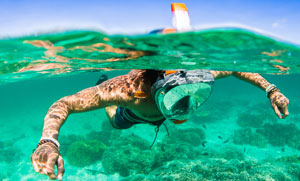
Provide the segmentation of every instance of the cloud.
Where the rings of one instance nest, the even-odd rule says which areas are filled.
[[[272,28],[276,28],[280,26],[280,23],[279,22],[275,22],[273,23],[272,24]]]
[[[272,28],[282,28],[287,21],[287,19],[283,18],[284,19],[280,19],[276,21],[271,24]]]

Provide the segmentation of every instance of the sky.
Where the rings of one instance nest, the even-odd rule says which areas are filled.
[[[300,45],[300,0],[230,0],[183,0],[179,1],[161,0],[108,0],[104,1],[100,0],[87,0],[83,1],[75,0],[0,0],[0,37],[15,36],[19,36],[37,33],[50,32],[60,30],[80,29],[99,30],[110,34],[121,33],[125,34],[142,33],[146,33],[154,29],[166,27],[172,27],[171,3],[176,2],[181,3],[185,3],[189,11],[191,20],[191,24],[194,29],[202,29],[214,27],[240,27],[245,28],[276,37],[280,39],[295,43]]]

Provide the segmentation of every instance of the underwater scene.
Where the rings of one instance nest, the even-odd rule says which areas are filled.
[[[227,28],[161,35],[155,34],[128,36],[130,35],[108,35],[100,32],[88,31],[71,31],[2,39],[0,41],[0,133],[0,180],[49,180],[48,176],[35,172],[30,157],[40,140],[43,128],[44,118],[52,104],[61,98],[95,85],[101,76],[106,75],[108,79],[128,73],[131,69],[157,69],[161,70],[184,69],[199,69],[222,70],[259,73],[271,83],[276,85],[289,100],[289,117],[280,120],[273,111],[271,104],[264,91],[246,82],[231,76],[216,80],[210,97],[192,117],[182,124],[175,124],[168,120],[164,122],[166,126],[161,126],[156,138],[156,127],[149,124],[138,124],[128,129],[120,130],[112,127],[104,109],[100,109],[82,113],[71,114],[60,130],[58,140],[60,144],[60,153],[64,161],[65,169],[63,180],[120,180],[124,181],[177,180],[300,180],[300,46],[242,29],[233,29]],[[151,146],[155,138],[155,144]]]

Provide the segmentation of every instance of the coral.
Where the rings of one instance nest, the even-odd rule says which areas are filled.
[[[24,154],[21,149],[17,148],[19,147],[14,146],[14,143],[9,140],[10,141],[5,141],[1,142],[3,147],[0,148],[0,180],[11,180],[9,177],[13,174],[15,173],[15,166],[18,165],[22,158],[24,158]]]
[[[193,146],[197,146],[201,144],[206,138],[205,132],[201,129],[197,128],[189,128],[185,129],[174,129],[170,132],[170,136],[165,138],[164,142],[165,141],[170,141],[174,143],[187,143],[192,145]]]
[[[63,156],[66,155],[71,144],[78,141],[91,140],[96,140],[102,142],[106,145],[109,146],[113,140],[120,136],[121,135],[121,131],[119,130],[113,129],[109,122],[107,121],[106,121],[102,123],[102,131],[92,131],[90,132],[86,135],[80,135],[74,134],[64,135],[60,135],[59,138],[60,143],[61,147],[60,148],[60,152]]]
[[[149,143],[145,140],[136,136],[123,136],[116,139],[108,149],[104,152],[103,157],[103,161],[102,161],[104,169],[106,173],[111,174],[118,172],[121,176],[125,177],[131,174],[142,173],[147,173],[151,171],[152,165],[154,161],[154,157],[152,153],[149,149]]]
[[[300,131],[296,126],[295,124],[286,124],[288,125],[282,124],[273,124],[267,123],[265,124],[264,124],[263,128],[257,129],[257,133],[259,133],[263,135],[268,139],[269,143],[275,146],[282,146],[287,145],[293,148],[300,150]]]
[[[251,129],[252,128],[247,128],[243,129],[235,130],[233,138],[233,143],[241,145],[246,144],[247,144],[263,148],[266,147],[267,143],[268,143],[267,140],[262,134],[253,132]]]
[[[7,175],[5,173],[1,173],[0,171],[0,180],[8,179]]]
[[[299,155],[292,155],[290,156],[283,156],[277,159],[276,161],[280,162],[295,163],[300,163],[300,159]]]
[[[70,164],[75,166],[82,167],[89,165],[99,160],[101,160],[103,152],[106,150],[106,145],[100,141],[96,140],[90,140],[82,139],[84,140],[77,141],[71,144],[68,150],[67,155],[67,159]]]
[[[24,135],[20,136],[22,137],[17,137],[9,139],[4,141],[0,141],[0,162],[2,161],[8,163],[16,162],[20,160],[23,155],[24,155],[21,149],[15,146],[14,147],[15,142],[24,137]]]
[[[120,137],[122,131],[114,128],[111,125],[109,121],[104,121],[101,126],[102,130],[103,131],[97,132],[99,131],[93,131],[89,133],[86,135],[87,139],[93,139],[101,141],[107,145],[110,145],[112,141],[113,141],[117,138]]]
[[[233,138],[233,142],[236,144],[247,144],[264,148],[268,142],[269,143],[275,146],[282,146],[287,145],[293,148],[300,150],[300,131],[296,126],[295,124],[276,124],[267,123],[262,126],[262,127],[257,129],[255,133],[249,128],[242,129],[235,131]]]
[[[217,158],[223,158],[227,160],[235,159],[240,160],[244,160],[244,152],[243,152],[235,147],[231,146],[226,146],[228,147],[223,148],[218,152],[217,152],[210,154]]]
[[[172,180],[179,181],[184,180],[188,181],[190,180],[194,181],[199,180],[232,180],[230,179],[237,180],[247,180],[248,176],[247,173],[240,172],[240,170],[235,167],[231,163],[227,163],[225,160],[221,160],[209,159],[204,162],[199,160],[191,161],[183,161],[175,160],[171,162],[167,165],[159,168],[151,172],[147,176],[148,179],[143,180]],[[144,175],[138,175],[134,177],[132,177],[128,180],[142,180]],[[205,162],[208,161],[208,163]]]
[[[271,165],[268,163],[258,163],[254,161],[241,161],[236,159],[228,160],[216,158],[211,158],[207,157],[200,160],[185,161],[183,160],[175,160],[170,162],[166,165],[160,167],[154,170],[147,175],[141,174],[129,177],[127,180],[142,180],[146,181],[151,180],[204,180],[298,180],[294,177],[299,173],[299,167],[293,167],[289,169],[289,172],[295,175],[293,176],[286,171],[282,165]]]
[[[187,163],[183,161],[176,161],[178,160],[170,162],[167,166],[160,167],[152,172],[151,171],[152,178],[156,178],[158,180],[168,180],[173,181],[171,180],[182,181],[180,180],[188,181],[192,181],[201,180],[206,177],[203,177],[203,175],[195,173],[197,172],[190,171],[193,169],[194,163],[189,162]]]
[[[113,130],[111,131],[92,131],[86,135],[87,140],[88,139],[91,139],[100,141],[109,146],[116,138],[120,137],[121,133],[121,131],[117,130]]]
[[[223,180],[228,179],[239,180],[243,180],[248,177],[244,175],[246,174],[243,174],[247,167],[249,168],[249,166],[245,166],[250,163],[246,162],[235,160],[228,161],[223,159],[215,158],[211,158],[213,159],[207,159],[203,161],[201,165],[193,166],[195,167],[191,170],[199,174],[203,175],[204,178],[211,179]]]
[[[176,160],[185,160],[194,159],[198,158],[201,154],[201,152],[196,150],[192,145],[182,142],[172,142],[172,139],[168,139],[163,142],[156,145],[153,149],[155,156],[155,160],[153,165],[153,169],[154,169],[161,166],[167,162],[169,161]]]
[[[147,141],[143,139],[138,136],[128,135],[124,136],[119,137],[112,142],[112,147],[117,147],[121,146],[124,147],[129,146],[136,147],[142,150],[146,150],[150,148],[150,143]]]
[[[176,159],[194,159],[199,157],[200,152],[195,150],[194,147],[200,145],[205,139],[205,133],[201,129],[193,128],[183,129],[175,130],[170,133],[170,137],[165,137],[161,143],[157,143],[153,146],[152,150],[149,150],[150,146],[150,143],[136,136],[122,136],[113,141],[112,145],[104,152],[103,159],[103,166],[105,171],[110,174],[117,172],[122,176],[134,175],[140,173],[148,173],[154,169],[159,167],[163,165],[167,162]]]
[[[298,163],[296,164],[291,164],[287,167],[287,171],[293,178],[294,176],[294,180],[298,180],[300,177],[300,164]]]
[[[191,128],[187,129],[172,129],[169,137],[166,136],[162,141],[157,143],[149,150],[150,143],[143,139],[136,136],[121,136],[114,140],[109,148],[104,152],[102,164],[106,173],[111,175],[117,172],[123,177],[127,177],[122,180],[141,180],[145,181],[156,180],[294,180],[300,173],[300,167],[297,166],[298,162],[292,158],[282,158],[273,163],[267,162],[258,163],[250,160],[244,160],[244,153],[240,150],[232,146],[225,147],[217,153],[213,150],[207,150],[206,148],[198,147],[205,139],[205,133],[200,129]],[[261,134],[256,132],[250,128],[236,130],[233,141],[238,144],[248,144],[261,147],[265,147],[267,143],[267,139]],[[293,166],[284,164],[282,162],[290,164],[294,164]],[[203,150],[206,154],[202,154]]]
[[[198,158],[201,153],[201,152],[194,149],[194,146],[198,146],[204,141],[206,137],[204,132],[202,129],[196,128],[190,128],[186,129],[172,129],[170,133],[170,136],[166,136],[161,143],[156,144],[153,149],[155,153],[155,161],[152,168],[156,168],[162,165],[166,162],[173,160],[177,160],[184,159],[182,160],[190,159],[194,159]]]
[[[255,114],[247,112],[243,112],[245,113],[239,114],[237,121],[237,124],[242,127],[250,127],[257,128],[262,126],[264,122],[264,118],[265,118],[263,114]]]
[[[1,154],[0,155],[0,161],[2,161],[10,164],[14,162],[18,162],[21,159],[24,154],[23,153],[20,149],[13,146],[11,146],[6,148],[0,149]]]
[[[63,156],[67,155],[68,150],[71,144],[78,141],[84,140],[84,137],[80,135],[72,134],[68,134],[70,135],[61,135],[59,136],[60,148],[60,154]]]

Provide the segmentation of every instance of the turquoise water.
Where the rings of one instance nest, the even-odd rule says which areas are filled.
[[[47,77],[55,75],[65,76],[67,74],[76,74],[83,72],[117,69],[176,69],[180,68],[191,69],[196,69],[205,68],[217,70],[230,70],[250,72],[265,73],[289,74],[300,73],[300,66],[299,62],[300,52],[300,46],[280,41],[242,29],[213,29],[209,30],[183,33],[161,35],[153,34],[131,36],[119,35],[108,35],[103,33],[90,31],[74,31],[4,39],[0,40],[0,84],[39,77]]]
[[[268,80],[276,85],[290,99],[290,115],[282,121],[276,117],[264,92],[249,84],[233,77],[224,78],[216,81],[210,98],[196,114],[184,124],[176,125],[166,121],[170,134],[168,138],[165,128],[161,128],[157,141],[151,150],[149,148],[155,136],[154,127],[149,125],[138,125],[127,130],[113,130],[103,110],[99,110],[71,115],[62,128],[59,138],[66,171],[63,179],[69,180],[205,180],[299,180],[300,176],[300,102],[299,47],[243,30],[211,30],[180,34],[164,35],[141,35],[137,36],[107,35],[97,32],[70,32],[5,39],[0,40],[0,130],[2,134],[0,141],[0,180],[47,180],[46,176],[34,172],[30,160],[30,156],[41,135],[44,117],[50,105],[61,97],[75,93],[85,88],[94,86],[101,74],[106,74],[110,78],[127,73],[132,68],[143,68],[167,69],[172,68],[206,68],[224,70],[259,72]],[[88,147],[79,145],[106,144],[105,152],[96,153]]]

